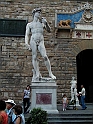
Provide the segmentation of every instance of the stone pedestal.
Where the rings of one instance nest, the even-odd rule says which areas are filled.
[[[77,98],[76,102],[76,106],[79,107],[80,105],[79,104],[79,100]]]
[[[69,109],[81,109],[81,105],[79,105],[79,101],[80,100],[76,99],[76,103],[72,105],[69,105]]]
[[[32,82],[31,87],[32,92],[31,99],[31,111],[34,107],[35,108],[41,107],[43,110],[47,111],[47,113],[58,113],[56,101],[57,101],[56,98],[57,100],[56,91],[57,93],[56,89],[57,91],[57,86],[55,81],[53,80],[43,79],[45,80],[42,80],[38,82]]]

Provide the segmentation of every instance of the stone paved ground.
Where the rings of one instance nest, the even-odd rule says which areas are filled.
[[[75,114],[73,113],[77,114],[75,113],[79,114],[88,113],[86,114],[90,113],[88,114],[92,113],[93,115],[93,103],[88,104],[90,103],[86,103],[87,109],[86,110],[82,110],[81,106],[80,108],[79,106],[77,110],[74,110],[72,109],[64,111],[64,113],[66,113],[71,114],[69,113]],[[59,113],[63,113],[62,108],[61,104],[60,106],[59,104],[58,107]]]

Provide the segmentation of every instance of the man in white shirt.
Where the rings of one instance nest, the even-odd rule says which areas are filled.
[[[82,110],[85,110],[87,108],[85,104],[85,89],[83,85],[81,85],[81,89],[82,88],[81,92],[78,93],[81,95],[81,98]]]

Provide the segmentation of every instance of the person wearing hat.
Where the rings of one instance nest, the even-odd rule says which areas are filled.
[[[14,120],[16,116],[14,113],[12,109],[16,104],[15,104],[14,100],[8,99],[9,100],[5,101],[6,105],[6,110],[5,110],[8,116],[8,124],[11,124]]]
[[[5,110],[8,115],[8,124],[13,124],[17,116],[13,111],[13,110],[16,105],[17,104],[13,101],[15,100],[8,99],[6,102],[5,100],[6,104],[6,110]],[[25,119],[23,113],[20,113],[20,115],[22,119],[22,123],[20,124],[25,124]],[[22,109],[22,107],[20,108]],[[22,111],[23,110],[21,110],[21,111]]]
[[[41,8],[37,8],[33,9],[32,13],[33,17],[33,21],[27,24],[26,28],[25,37],[25,44],[27,48],[27,49],[32,50],[32,62],[34,70],[34,75],[35,73],[33,81],[36,82],[34,81],[39,81],[40,77],[41,79],[42,77],[39,70],[39,62],[37,58],[37,50],[39,51],[43,59],[44,59],[45,65],[48,71],[49,75],[49,77],[53,78],[51,79],[56,79],[56,78],[53,74],[51,70],[51,67],[49,59],[46,53],[46,51],[44,43],[43,29],[46,29],[50,34],[50,27],[47,22],[45,18],[43,17],[41,17]],[[31,34],[31,38],[30,40],[30,36]],[[30,41],[30,45],[29,43]]]

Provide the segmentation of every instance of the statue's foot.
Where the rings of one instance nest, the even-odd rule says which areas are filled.
[[[56,75],[55,77],[52,73],[48,75],[53,79],[56,79]]]
[[[39,80],[39,78],[37,77],[33,78],[32,77],[32,82],[40,81]]]
[[[40,76],[36,76],[35,79],[36,81],[40,81],[40,80],[42,77],[42,75],[38,75]]]

